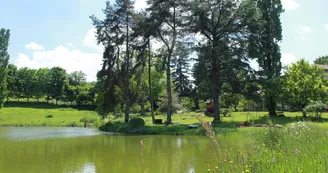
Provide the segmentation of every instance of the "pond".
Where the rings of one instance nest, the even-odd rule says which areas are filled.
[[[24,127],[0,127],[0,172],[3,173],[129,173],[146,172],[151,173],[155,172],[160,173],[196,173],[206,172],[209,163],[215,165],[216,159],[213,146],[209,138],[202,136],[164,136],[160,135],[150,136],[131,136],[112,134],[99,132],[95,129],[73,128],[56,128],[34,127],[22,128]],[[237,149],[247,149],[246,143],[239,143],[237,138],[230,136],[220,136],[219,140],[223,149],[233,151]],[[140,144],[140,140],[144,140],[143,156],[141,156]]]

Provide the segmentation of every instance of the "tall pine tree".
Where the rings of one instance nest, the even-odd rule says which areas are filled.
[[[174,84],[175,88],[175,91],[179,93],[178,94],[179,98],[190,96],[191,92],[191,84],[188,76],[190,64],[189,66],[189,58],[190,52],[186,46],[182,42],[178,42],[176,46],[175,52],[173,57],[172,66],[173,67],[172,80]]]
[[[248,60],[246,54],[247,41],[250,34],[248,27],[251,23],[256,22],[257,12],[255,3],[251,1],[235,0],[226,1],[222,0],[194,0],[189,2],[191,9],[190,28],[192,32],[199,33],[204,37],[204,41],[198,46],[198,51],[203,56],[199,56],[203,60],[197,60],[208,66],[208,76],[203,76],[204,80],[209,77],[211,91],[211,95],[214,105],[214,122],[220,122],[219,107],[219,95],[222,94],[222,87],[224,83],[234,79],[236,69],[245,68]]]

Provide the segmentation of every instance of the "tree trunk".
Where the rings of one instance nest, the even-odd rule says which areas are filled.
[[[221,119],[220,121],[219,102],[219,85],[218,68],[218,64],[215,50],[216,46],[216,45],[215,41],[213,44],[212,51],[212,61],[211,78],[212,95],[214,107],[214,118],[213,123],[220,123]]]
[[[125,123],[128,123],[129,119],[130,103],[130,96],[129,79],[130,75],[129,68],[130,62],[129,64],[130,59],[129,54],[129,18],[127,4],[125,4],[126,6],[126,59],[126,68],[127,68],[125,80],[126,84],[125,87],[126,91],[126,100],[125,117]],[[127,3],[126,0],[125,3]]]
[[[148,38],[148,54],[149,52],[148,57],[149,55],[148,60],[148,78],[149,76],[148,80],[150,96],[151,112],[152,118],[152,122],[155,123],[154,109],[153,100],[152,90],[151,75],[151,58],[150,45],[150,41]]]
[[[276,107],[277,109],[277,104],[273,97],[274,96],[268,96],[267,99],[267,108],[269,112],[269,116],[272,117],[273,117],[277,116]]]
[[[56,98],[56,105],[58,105],[58,100]]]
[[[168,104],[167,117],[166,124],[171,124],[172,122],[171,117],[172,105],[172,101],[171,84],[171,78],[170,61],[170,57],[168,57],[167,68],[166,72],[167,78],[167,88]]]
[[[172,112],[172,101],[171,76],[171,71],[170,67],[171,57],[172,57],[176,42],[177,33],[176,28],[176,20],[175,22],[176,16],[176,10],[174,2],[173,5],[173,28],[172,26],[173,32],[173,36],[171,44],[171,48],[168,46],[167,45],[168,51],[168,55],[166,64],[167,68],[166,72],[167,78],[167,86],[168,104],[167,117],[166,124],[171,124],[172,122],[171,116]]]
[[[141,115],[144,116],[145,114],[145,103],[147,100],[146,101],[146,96],[145,91],[146,93],[145,89],[146,91],[145,85],[146,84],[142,83],[142,93],[141,106],[140,104],[141,108]]]
[[[305,112],[302,108],[302,114],[303,118],[306,118],[307,116],[306,110]]]

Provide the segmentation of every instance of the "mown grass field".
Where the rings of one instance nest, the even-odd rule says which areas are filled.
[[[89,111],[79,110],[68,108],[61,108],[54,106],[39,106],[35,105],[31,106],[25,105],[21,107],[5,107],[0,110],[0,126],[81,126],[85,124],[79,120],[85,116],[89,116],[99,118],[95,112]]]

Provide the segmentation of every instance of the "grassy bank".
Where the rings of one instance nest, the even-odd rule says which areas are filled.
[[[163,124],[153,124],[152,120],[150,115],[141,116],[137,115],[131,115],[131,118],[142,118],[145,122],[145,126],[142,128],[132,129],[128,127],[128,124],[124,123],[124,117],[111,118],[107,124],[103,124],[100,128],[100,130],[110,132],[128,133],[153,134],[183,135],[204,135],[204,131],[199,121],[194,116],[198,113],[191,112],[188,113],[173,115],[173,125],[166,126]],[[265,112],[235,112],[229,117],[222,117],[222,123],[213,126],[214,131],[218,133],[234,132],[238,132],[240,128],[235,128],[247,120],[250,126],[263,125],[265,124],[271,126],[277,125],[284,127],[288,126],[294,122],[304,121],[310,124],[315,125],[319,127],[328,127],[328,113],[324,113],[322,116],[322,122],[313,122],[310,117],[306,119],[302,118],[302,112],[286,112],[284,117],[277,117],[271,118],[267,116]],[[211,117],[203,116],[202,119],[206,122],[210,122],[214,119]],[[157,115],[155,119],[162,119],[164,123],[166,117],[163,115]],[[199,127],[190,129],[188,126],[192,124],[200,126]],[[260,127],[255,127],[253,128],[257,129]]]
[[[144,134],[159,134],[182,135],[203,135],[204,131],[201,127],[197,119],[193,116],[198,113],[192,112],[188,113],[176,114],[172,116],[173,121],[173,125],[167,126],[163,124],[153,124],[151,118],[150,114],[143,116],[131,114],[131,118],[141,118],[145,121],[145,125],[143,128],[133,129],[129,129],[127,124],[123,123],[124,119],[123,115],[115,118],[111,115],[108,123],[103,125],[96,112],[62,107],[49,104],[23,104],[19,105],[10,105],[0,110],[0,126],[77,126],[81,127],[85,124],[79,120],[86,117],[89,119],[97,119],[97,120],[94,126],[100,126],[101,131],[126,133],[130,132]],[[279,124],[283,126],[287,126],[294,122],[303,121],[302,114],[299,112],[287,112],[284,117],[269,118],[265,112],[233,112],[231,117],[222,117],[222,123],[214,126],[214,130],[219,133],[232,132],[238,131],[237,126],[243,122],[247,121],[252,124]],[[317,123],[311,123],[321,127],[328,127],[328,113],[323,113],[322,118],[323,122]],[[164,115],[156,115],[156,119],[161,119],[165,122],[166,116]],[[207,122],[211,122],[214,118],[204,116],[203,119]],[[191,129],[187,127],[191,124],[199,125],[199,128],[195,128]],[[306,121],[311,121],[307,119]]]
[[[236,133],[230,133],[229,136],[235,136],[236,139],[247,141],[247,151],[223,150],[219,150],[220,147],[213,146],[213,154],[214,152],[217,160],[208,160],[208,169],[203,171],[216,173],[223,172],[244,172],[260,173],[265,172],[269,173],[284,172],[298,173],[305,172],[327,172],[328,168],[328,164],[327,160],[328,156],[328,147],[327,143],[328,137],[328,132],[326,128],[319,127],[315,124],[300,122],[290,124],[290,126],[281,128],[272,128],[250,129]],[[224,141],[217,141],[221,144],[224,144]]]
[[[21,105],[20,107],[14,106],[4,108],[0,110],[0,126],[65,126],[69,126],[73,127],[77,126],[81,127],[85,124],[79,121],[84,117],[98,118],[97,113],[90,111],[86,111],[69,108],[61,108],[57,106],[47,105],[48,106],[40,105]]]

